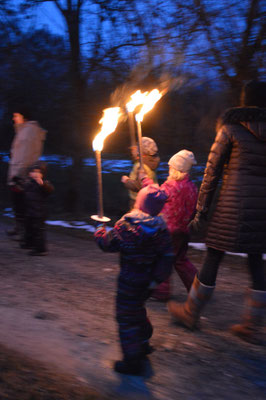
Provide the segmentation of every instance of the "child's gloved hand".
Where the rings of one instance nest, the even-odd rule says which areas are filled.
[[[105,230],[105,223],[98,223],[95,228],[95,232],[103,229]]]
[[[126,183],[130,178],[128,176],[124,175],[121,177],[121,182],[124,183]]]
[[[96,227],[96,229],[101,228],[105,228],[105,223],[98,223]]]
[[[97,239],[99,237],[100,237],[105,234],[106,230],[105,225],[104,223],[98,223],[95,228],[94,234],[94,238]]]
[[[12,183],[11,190],[14,192],[22,192],[23,190],[23,179],[21,177],[15,176],[12,179]]]

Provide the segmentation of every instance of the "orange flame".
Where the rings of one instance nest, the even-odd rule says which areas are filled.
[[[94,151],[102,151],[105,138],[110,134],[115,131],[116,128],[121,114],[120,111],[120,107],[112,107],[103,110],[104,116],[100,119],[99,123],[102,124],[102,128],[100,132],[96,135],[93,141],[92,146]]]
[[[148,92],[146,92],[142,93],[141,90],[137,90],[134,94],[130,96],[131,98],[131,99],[126,105],[127,109],[129,112],[133,112],[138,105],[144,104],[145,99],[148,94]]]
[[[138,122],[142,122],[143,120],[144,115],[152,109],[158,100],[160,100],[163,94],[157,89],[155,89],[146,95],[146,96],[144,100],[143,105],[139,113],[137,114],[136,115],[136,119]]]

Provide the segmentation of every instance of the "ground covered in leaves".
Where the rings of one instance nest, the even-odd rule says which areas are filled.
[[[238,321],[243,310],[244,294],[248,281],[244,258],[226,255],[217,280],[217,288],[211,302],[206,308],[201,319],[202,331],[190,332],[173,324],[164,304],[149,300],[147,306],[149,316],[154,326],[154,334],[150,343],[157,349],[150,357],[146,377],[125,377],[115,374],[112,369],[112,362],[121,357],[114,314],[114,301],[118,261],[117,254],[104,254],[95,246],[91,234],[51,229],[48,233],[49,253],[44,257],[30,257],[26,250],[21,250],[17,242],[9,239],[4,232],[11,222],[3,219],[0,223],[0,317],[1,321],[0,340],[0,400],[62,400],[119,399],[197,400],[202,399],[231,400],[266,399],[266,348],[245,343],[234,337],[228,331],[229,326]],[[180,301],[185,300],[186,292],[177,276],[173,275],[173,296]],[[198,268],[201,264],[205,253],[190,249],[189,256]]]

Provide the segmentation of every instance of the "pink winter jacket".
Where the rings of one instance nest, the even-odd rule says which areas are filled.
[[[172,235],[175,232],[188,232],[188,225],[194,215],[197,200],[198,192],[197,188],[193,182],[189,178],[188,173],[183,180],[179,181],[173,179],[165,181],[160,187],[165,190],[168,196],[168,199],[161,212],[169,230]],[[142,180],[142,187],[146,186],[150,184],[155,183],[147,177]]]

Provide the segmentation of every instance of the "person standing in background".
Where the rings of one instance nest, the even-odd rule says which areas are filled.
[[[23,229],[24,217],[25,212],[24,195],[23,191],[18,183],[25,178],[29,166],[38,160],[42,153],[44,143],[46,136],[46,131],[40,127],[38,122],[32,120],[31,113],[24,105],[14,108],[13,119],[15,132],[15,136],[12,142],[10,153],[10,158],[7,179],[7,183],[11,191],[12,203],[15,219],[15,225],[13,229],[6,231],[9,236],[20,235]]]
[[[26,249],[31,249],[28,255],[37,256],[47,255],[47,244],[45,222],[47,215],[47,198],[54,190],[53,185],[46,179],[47,169],[46,163],[38,161],[29,168],[27,177],[23,181],[22,187],[24,191],[25,199],[25,220],[24,222],[25,232],[23,240],[20,245],[21,248]]]

